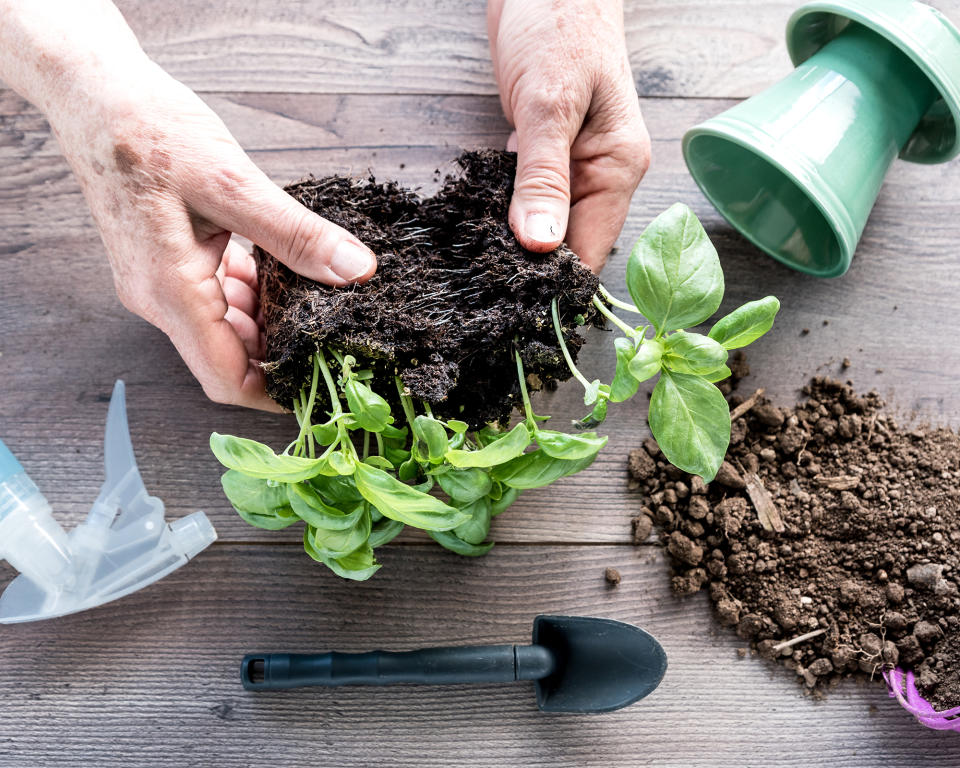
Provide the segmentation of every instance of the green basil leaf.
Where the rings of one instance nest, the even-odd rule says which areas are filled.
[[[493,484],[492,480],[487,472],[478,468],[467,468],[463,469],[455,469],[435,476],[441,488],[454,500],[462,504],[469,504],[487,495]]]
[[[460,449],[464,445],[466,438],[466,433],[464,432],[454,433],[448,443],[448,450],[455,450]]]
[[[605,398],[597,401],[591,413],[579,421],[574,423],[577,429],[591,429],[600,425],[606,418],[608,407],[608,400]]]
[[[372,530],[372,523],[370,514],[362,503],[350,514],[351,518],[357,513],[354,523],[350,527],[338,530],[310,527],[313,531],[313,543],[316,550],[321,555],[335,559],[348,556],[367,542]]]
[[[432,462],[438,462],[442,460],[447,450],[447,432],[443,425],[437,420],[427,416],[420,415],[415,418],[413,425],[413,431],[417,438],[427,446],[428,453],[425,458]]]
[[[595,456],[606,444],[608,439],[606,436],[600,437],[595,433],[591,432],[577,435],[549,430],[538,430],[535,439],[540,448],[549,456],[560,459],[577,460]]]
[[[401,533],[405,526],[402,522],[387,518],[383,518],[374,525],[368,541],[372,547],[376,548],[390,542]]]
[[[731,376],[732,372],[727,365],[724,365],[718,369],[707,374],[703,374],[703,378],[708,382],[715,383],[723,380]]]
[[[455,433],[459,434],[463,434],[469,429],[469,425],[463,421],[455,419],[451,419],[446,422],[447,428],[448,428]]]
[[[342,508],[351,508],[363,499],[357,488],[353,477],[336,475],[331,477],[321,476],[313,478],[308,481],[313,488],[317,490],[325,502],[335,507]]]
[[[487,554],[494,545],[492,541],[486,544],[475,545],[464,541],[450,531],[430,531],[429,534],[434,540],[446,549],[463,556],[477,557]]]
[[[307,483],[287,485],[287,494],[291,508],[298,517],[312,527],[333,530],[345,530],[354,526],[359,518],[362,511],[362,504],[348,514],[325,503],[313,486]]]
[[[319,425],[315,425],[311,427],[311,431],[315,440],[321,445],[327,446],[335,442],[339,435],[338,427],[336,422]]]
[[[484,497],[462,507],[462,511],[470,514],[470,519],[458,526],[453,531],[458,538],[470,544],[478,545],[485,541],[489,533],[491,522],[491,501]]]
[[[487,424],[482,428],[475,432],[476,441],[481,447],[485,447],[490,444],[506,436],[509,432],[499,429],[496,425]]]
[[[505,487],[498,482],[496,485],[503,489],[501,495],[496,499],[492,499],[491,508],[491,516],[495,517],[504,511],[512,505],[520,495],[520,490],[516,488]]]
[[[364,581],[368,579],[381,567],[374,558],[372,547],[367,543],[345,557],[337,558],[331,558],[323,555],[313,546],[310,528],[306,528],[304,534],[304,548],[308,555],[315,560],[324,564],[335,573],[343,578],[359,581]]]
[[[522,421],[508,432],[484,447],[476,451],[451,450],[446,453],[446,460],[456,467],[479,467],[484,468],[501,464],[521,455],[531,441],[529,431]]]
[[[345,383],[344,390],[350,410],[359,426],[364,429],[371,432],[380,432],[393,421],[389,405],[386,400],[374,392],[366,385],[354,379],[350,379]]]
[[[419,463],[412,456],[399,466],[397,473],[400,480],[404,482],[415,480],[420,473]]]
[[[713,480],[725,456],[730,437],[730,420],[728,404],[716,386],[697,376],[664,370],[653,392],[650,403],[648,419],[652,433],[668,461],[686,472],[699,475],[707,482]]]
[[[636,347],[632,341],[624,337],[617,337],[614,342],[617,362],[615,375],[611,385],[610,400],[615,403],[626,401],[635,395],[639,386],[639,381],[629,372],[629,365],[636,352]]]
[[[364,459],[365,463],[388,471],[394,471],[394,466],[389,459],[383,456],[376,455],[372,455]]]
[[[638,383],[649,379],[658,373],[662,365],[662,357],[664,346],[659,340],[650,339],[644,341],[636,351],[633,357],[628,364],[628,369],[630,373]]]
[[[403,463],[410,459],[411,455],[410,451],[400,448],[396,448],[385,446],[384,449],[384,456],[395,468],[399,468]]]
[[[633,248],[628,260],[626,276],[628,290],[636,306],[660,333],[694,326],[709,318],[719,307],[724,291],[724,279],[717,252],[694,213],[686,205],[676,203],[650,223]]]
[[[597,402],[600,392],[601,383],[599,379],[595,379],[585,388],[584,401],[584,405],[591,405]]]
[[[285,484],[273,484],[265,479],[253,478],[234,470],[229,470],[221,476],[221,482],[224,492],[233,506],[254,514],[263,515],[273,515],[275,510],[289,508]]]
[[[361,463],[356,466],[356,482],[361,494],[386,517],[426,530],[450,530],[466,520],[466,515],[436,498],[412,488],[384,471]]]
[[[709,336],[728,350],[736,349],[748,345],[769,331],[780,308],[780,301],[775,296],[768,296],[762,299],[746,303],[721,319],[710,329]]]
[[[391,425],[386,425],[380,433],[385,441],[400,441],[402,445],[406,441],[408,434],[408,430],[406,427],[398,428]]]
[[[523,490],[546,486],[563,477],[580,471],[592,463],[595,456],[579,460],[568,460],[553,458],[541,449],[518,457],[493,469],[492,474],[495,479],[510,487]]]
[[[290,526],[299,521],[287,501],[286,488],[284,484],[273,486],[267,480],[248,477],[234,470],[229,470],[221,476],[222,487],[227,497],[241,518],[253,526],[268,530],[279,530]]]
[[[685,331],[679,331],[666,337],[662,361],[670,370],[680,373],[702,375],[713,372],[725,365],[728,354],[722,345],[707,336]]]
[[[352,456],[341,451],[336,451],[328,457],[328,464],[336,474],[344,476],[352,475],[355,471],[356,467],[356,463]]]
[[[229,469],[235,470],[253,478],[269,479],[287,483],[295,483],[317,475],[325,463],[324,459],[311,459],[286,455],[278,455],[266,445],[255,441],[214,432],[210,438],[210,447],[217,459]]]

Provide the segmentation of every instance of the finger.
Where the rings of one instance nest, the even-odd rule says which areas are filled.
[[[597,274],[601,271],[613,246],[617,239],[628,214],[631,195],[624,191],[607,189],[585,196],[572,206],[566,241],[571,250],[578,255],[582,263]]]
[[[650,159],[650,139],[642,120],[637,111],[632,119],[627,120],[615,130],[598,130],[588,125],[572,147],[572,205],[566,241],[583,263],[597,273],[602,269],[627,217],[632,196],[648,168]]]
[[[232,326],[243,343],[249,358],[254,361],[262,361],[265,355],[262,332],[253,318],[236,307],[230,305],[224,317]]]
[[[251,287],[258,294],[258,280],[256,262],[252,254],[240,244],[231,240],[224,251],[223,262],[225,269],[224,274],[242,281]]]
[[[353,235],[309,210],[273,183],[246,158],[242,172],[222,168],[213,172],[214,183],[205,185],[193,193],[189,201],[200,215],[229,230],[252,240],[294,271],[304,276],[330,285],[339,286],[367,280],[376,270],[376,259],[373,253]]]
[[[517,131],[513,130],[508,138],[506,145],[506,150],[509,152],[517,152],[518,146]]]
[[[219,281],[212,275],[186,290],[172,322],[165,329],[180,354],[210,399],[220,403],[240,405],[270,411],[283,410],[265,393],[265,377],[261,368],[251,357],[234,324],[227,319],[228,305]],[[236,320],[235,313],[230,319]]]
[[[249,285],[235,278],[228,276],[223,279],[222,285],[224,294],[229,306],[237,309],[252,318],[256,316],[259,309],[259,304],[257,295]]]
[[[563,240],[568,220],[570,199],[570,147],[577,128],[548,110],[544,111],[535,109],[531,112],[523,112],[517,115],[517,168],[513,195],[509,213],[510,226],[522,246],[531,251],[546,252],[555,249]]]

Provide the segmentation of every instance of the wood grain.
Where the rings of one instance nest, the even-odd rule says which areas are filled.
[[[291,547],[218,545],[152,588],[95,611],[47,623],[6,627],[0,635],[0,651],[7,673],[0,678],[0,766],[12,768],[56,766],[232,766],[320,764],[341,767],[378,765],[446,768],[452,764],[486,766],[740,766],[869,768],[942,767],[960,762],[960,739],[920,728],[887,696],[882,685],[844,685],[820,703],[804,698],[790,671],[735,654],[743,642],[714,624],[703,596],[682,602],[668,594],[660,550],[625,546],[508,547],[479,560],[461,559],[426,547],[390,545],[385,556],[393,577],[360,584],[344,582],[307,562]],[[536,710],[531,685],[309,689],[272,693],[246,693],[237,680],[240,657],[249,652],[406,649],[426,644],[526,643],[536,613],[598,615],[637,623],[662,640],[670,667],[660,689],[633,707],[604,716],[546,715]],[[608,588],[602,576],[606,566],[618,567],[624,580],[617,589]]]
[[[196,90],[305,93],[399,93],[496,94],[486,35],[485,0],[370,0],[360,3],[344,0],[310,3],[299,0],[166,0],[116,0],[149,55],[174,76]],[[640,96],[747,98],[791,71],[782,33],[797,2],[706,0],[666,2],[659,0],[625,0],[625,29],[630,60]],[[960,19],[958,0],[930,0],[953,20]]]

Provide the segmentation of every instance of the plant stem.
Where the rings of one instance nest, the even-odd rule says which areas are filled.
[[[418,438],[413,426],[416,417],[411,397],[405,394],[405,388],[399,376],[395,376],[394,378],[406,420],[408,424],[411,437],[411,453],[418,442]]]
[[[574,377],[583,385],[585,389],[589,389],[591,384],[582,374],[576,366],[566,346],[559,318],[558,303],[558,298],[554,297],[551,304],[551,310],[553,323],[558,342],[566,363]]]
[[[421,405],[422,405],[427,416],[433,418],[432,410],[430,404],[426,401],[421,401]]]
[[[632,328],[608,309],[598,297],[594,295],[592,300],[595,307],[609,320],[615,325],[629,338],[634,339],[639,335],[637,330]]]
[[[295,416],[299,427],[298,438],[288,445],[284,452],[286,455],[292,448],[294,457],[301,454],[302,445],[300,437],[302,433],[303,418],[302,415],[302,407],[300,403],[300,399],[304,391],[301,390],[300,396],[294,398],[292,403]]]
[[[525,418],[528,425],[533,434],[536,434],[538,427],[533,416],[533,412],[526,384],[526,379],[519,351],[514,349],[520,389],[524,410]]]
[[[379,433],[374,433],[376,438],[377,444],[378,454],[383,456],[385,450],[382,435]]]
[[[302,442],[306,437],[306,446],[311,458],[315,458],[315,445],[311,427],[311,418],[315,404],[320,370],[320,358],[322,354],[318,348],[313,356],[313,370],[309,397],[304,405],[303,400],[303,391],[301,390],[302,419],[298,442]]]
[[[599,286],[599,292],[610,305],[620,309],[642,315],[642,313],[635,305],[621,300],[615,297],[601,284]]]
[[[370,432],[365,430],[364,431],[363,443],[362,450],[362,459],[365,460],[369,456],[370,442]]]
[[[328,367],[322,350],[318,346],[316,355],[314,356],[325,381],[331,401],[332,413],[334,417],[338,416],[342,413],[342,409],[337,389],[334,381]]]

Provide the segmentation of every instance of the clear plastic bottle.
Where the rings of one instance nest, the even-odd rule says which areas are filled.
[[[48,592],[71,586],[74,576],[67,534],[54,518],[49,503],[7,447],[0,440],[0,559],[5,559],[15,568],[44,590]]]

